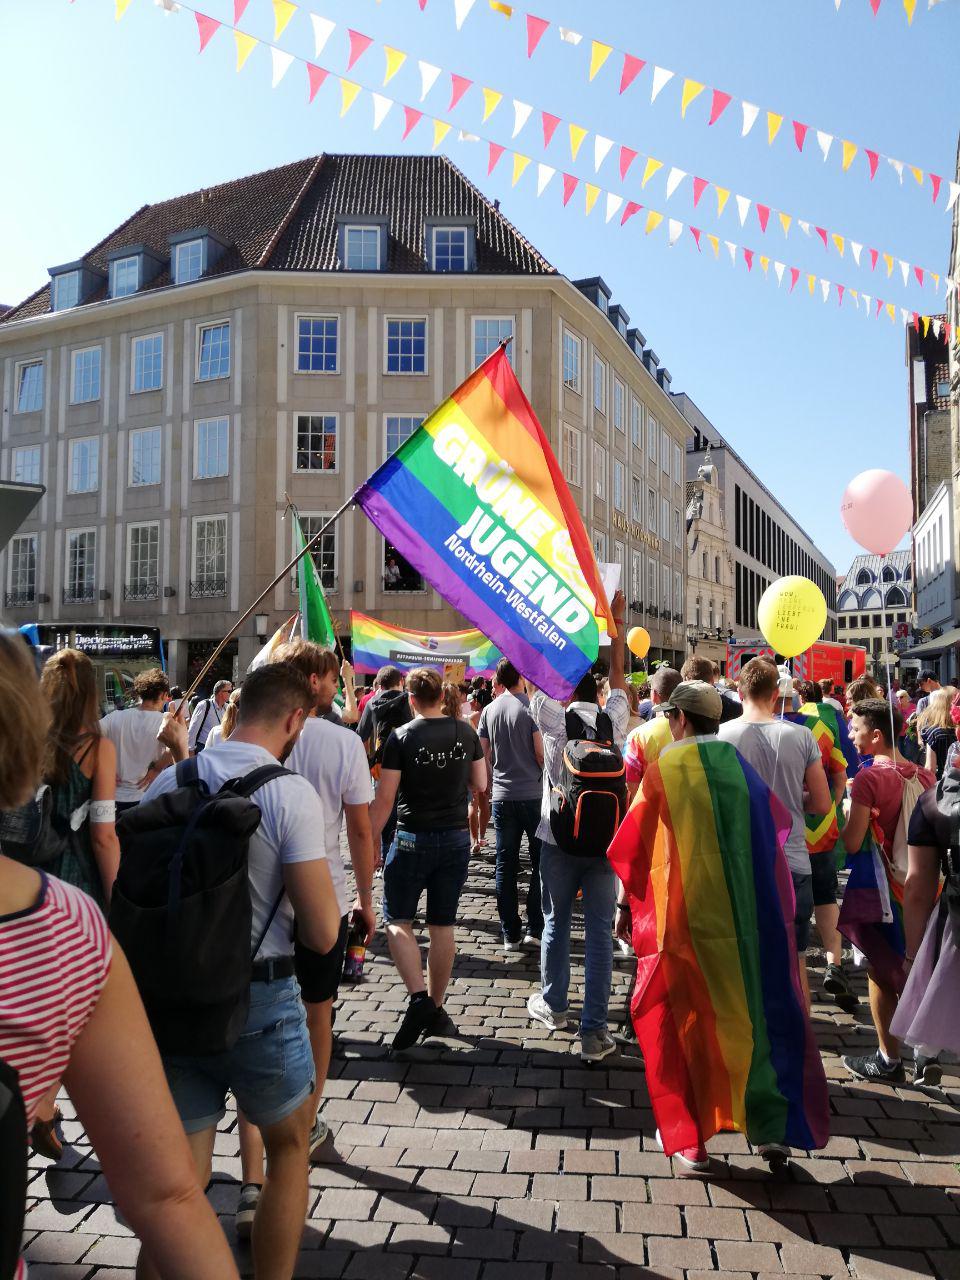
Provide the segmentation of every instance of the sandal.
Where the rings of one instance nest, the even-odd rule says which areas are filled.
[[[59,1107],[55,1107],[53,1118],[49,1120],[36,1119],[33,1123],[30,1133],[30,1146],[35,1153],[43,1156],[54,1162],[59,1161],[63,1153],[63,1144],[57,1132],[57,1127],[62,1121],[62,1113]]]

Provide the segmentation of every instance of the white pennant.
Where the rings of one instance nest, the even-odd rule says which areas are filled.
[[[332,20],[312,12],[310,16],[314,31],[315,47],[315,55],[318,59],[322,54],[325,47],[336,26]]]
[[[801,228],[806,236],[810,236],[811,227],[809,223],[803,220],[798,219],[798,224]]]
[[[905,287],[908,282],[909,264],[903,260],[899,260],[899,263],[904,284]]]
[[[902,161],[888,158],[888,162],[897,174],[899,180],[902,186],[903,178],[904,165]]]
[[[750,132],[758,117],[759,113],[759,106],[744,101],[741,103],[743,115],[742,137],[746,137]]]
[[[455,20],[458,31],[461,30],[464,23],[474,5],[475,0],[454,0]]]
[[[653,79],[651,95],[651,103],[654,102],[659,94],[666,85],[674,76],[674,72],[655,65],[653,72]]]
[[[748,198],[741,195],[736,195],[735,198],[736,199],[741,226],[744,226],[752,201]]]
[[[830,288],[830,282],[822,278],[819,280],[824,303],[828,301]]]
[[[462,129],[458,131],[458,141],[465,143],[479,142],[480,140],[479,136]]]
[[[165,11],[165,15],[180,12],[180,5],[176,3],[176,0],[155,0],[155,4]]]
[[[541,196],[555,174],[556,170],[549,166],[542,163],[538,163],[537,170],[537,196]]]
[[[667,198],[671,198],[687,174],[686,172],[675,167],[672,167],[667,178],[666,189]]]
[[[960,197],[960,183],[951,181],[949,184],[949,197],[947,205],[947,211],[951,210],[957,202]]]
[[[527,122],[532,112],[532,106],[516,99],[513,100],[514,114],[514,126],[512,135],[513,139],[517,137]]]
[[[600,135],[595,136],[594,151],[595,171],[599,172],[600,168],[613,146],[613,141]]]
[[[423,102],[441,74],[441,68],[420,59],[418,66],[420,71],[422,88],[420,101]]]
[[[673,219],[668,219],[668,246],[673,247],[679,239],[683,230],[684,224],[680,221]]]
[[[867,314],[869,315],[872,299],[871,295],[862,294]]]
[[[857,309],[859,310],[860,306],[860,295],[854,291],[848,291],[847,296],[848,298],[852,298]]]
[[[863,246],[859,243],[854,241],[850,241],[850,246],[855,262],[858,267],[860,266],[860,259]]]
[[[373,91],[372,96],[374,112],[374,130],[378,130],[389,113],[394,104],[393,100]]]
[[[935,337],[939,339],[941,333],[942,323],[939,318],[933,318],[932,324]]]
[[[609,223],[622,206],[624,201],[623,197],[617,194],[608,192],[606,198],[606,222]]]
[[[838,13],[841,7],[842,0],[835,0],[835,7]]]
[[[732,264],[736,266],[736,257],[737,245],[729,241],[724,241],[730,255]]]
[[[559,31],[560,39],[563,41],[572,45],[579,45],[583,38],[581,34],[571,29],[560,26]]]
[[[778,287],[782,284],[785,268],[785,264],[775,260],[774,265],[775,273],[777,277]]]
[[[293,60],[293,55],[280,49],[275,46],[271,46],[272,62],[272,88],[276,88],[289,68]]]
[[[823,154],[824,161],[827,160],[832,144],[834,140],[834,136],[818,129],[816,135],[818,144]]]

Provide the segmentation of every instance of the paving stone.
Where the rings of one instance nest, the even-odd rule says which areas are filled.
[[[909,1277],[929,1277],[935,1275],[930,1264],[923,1254],[908,1251],[890,1250],[866,1250],[854,1249],[850,1256],[850,1267],[857,1280],[905,1280]]]
[[[662,1236],[680,1236],[683,1230],[680,1211],[678,1207],[670,1205],[662,1205],[625,1203],[622,1212],[622,1230],[627,1233],[638,1233]]]
[[[591,1201],[561,1201],[558,1206],[557,1225],[559,1230],[573,1231],[591,1234],[616,1231],[616,1206],[610,1203]]]
[[[745,1216],[742,1210],[733,1208],[705,1208],[694,1206],[687,1206],[684,1210],[684,1217],[688,1236],[718,1240],[749,1240]]]
[[[834,1274],[846,1268],[842,1253],[838,1249],[806,1243],[786,1243],[781,1246],[780,1255],[782,1268],[786,1273]]]
[[[674,1238],[676,1237],[649,1237],[647,1241],[648,1263],[652,1270],[661,1264],[689,1269],[694,1268],[711,1269],[711,1255],[709,1242],[705,1240]]]
[[[767,1270],[777,1273],[781,1271],[776,1245],[770,1242],[746,1242],[722,1240],[716,1243],[716,1252],[721,1272],[735,1271],[761,1272]]]

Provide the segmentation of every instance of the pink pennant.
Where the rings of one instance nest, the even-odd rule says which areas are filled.
[[[491,174],[505,151],[505,147],[491,141],[488,145],[488,165],[487,174]]]
[[[527,27],[527,53],[528,59],[532,57],[544,33],[551,24],[546,20],[528,13],[526,21]]]
[[[541,111],[544,140],[544,148],[548,147],[560,122],[559,118],[545,111]]]
[[[350,48],[347,71],[351,70],[355,64],[372,43],[372,38],[362,33],[356,31],[352,29],[348,29],[348,33],[350,44]]]
[[[941,176],[931,173],[929,175],[933,189],[933,203],[936,204],[939,198],[942,182]]]
[[[914,274],[920,286],[922,287],[924,283],[924,271],[922,267],[918,266],[914,266]]]
[[[876,308],[875,315],[878,317],[885,305],[882,299],[876,299]]]
[[[798,151],[802,152],[809,126],[798,121],[794,120],[793,125],[795,140]]]
[[[789,292],[793,292],[799,279],[800,273],[799,269],[791,266],[790,271],[791,280]]]
[[[718,120],[729,104],[731,100],[731,95],[718,89],[714,89],[713,93],[711,109],[708,124],[713,125]]]
[[[691,226],[689,228],[695,240],[698,250],[698,251],[702,252],[701,241],[701,236],[702,234],[701,229]]]
[[[815,229],[818,235],[821,239],[825,249],[825,251],[828,247],[828,233],[826,229],[818,226]]]
[[[744,258],[747,266],[748,271],[752,271],[754,256],[754,251],[750,249],[744,248],[743,251]]]
[[[421,12],[425,11],[427,4],[427,0],[418,0],[419,6]]]
[[[234,26],[238,26],[250,0],[234,0]]]
[[[945,340],[948,345],[951,339],[952,329],[952,325],[945,320],[942,325],[942,331]]]
[[[456,107],[472,84],[472,80],[466,78],[451,72],[452,92],[448,110],[452,110]]]
[[[871,260],[871,270],[875,271],[879,255],[879,251],[875,249],[869,249],[869,252]]]
[[[318,91],[325,81],[328,75],[328,71],[308,62],[306,64],[309,81],[309,102],[312,103]]]
[[[762,232],[766,233],[771,210],[767,205],[757,204],[756,209]]]
[[[619,91],[622,95],[646,65],[646,61],[638,58],[631,54],[625,53]]]
[[[625,179],[628,171],[633,162],[636,158],[638,153],[634,150],[628,147],[621,145],[620,152],[620,173],[621,179]]]
[[[203,52],[214,35],[221,25],[220,21],[196,11],[194,15],[196,19],[200,41],[199,52]]]
[[[842,306],[843,298],[845,290],[845,286],[839,283],[836,285],[838,296],[838,306]]]
[[[709,181],[699,177],[694,177],[693,182],[693,199],[694,207],[697,206],[704,192],[709,185]]]
[[[873,180],[876,174],[879,162],[879,154],[875,151],[865,149],[865,154],[868,160],[870,171],[870,179]]]
[[[881,4],[883,0],[870,0],[872,10],[875,18],[877,14]]]
[[[621,226],[624,226],[628,220],[642,209],[642,204],[632,201],[628,201],[621,218]]]
[[[912,315],[913,326],[918,334],[919,333],[920,327],[920,318],[918,312],[913,312]]]
[[[563,205],[566,206],[577,188],[579,181],[575,176],[565,173],[563,175]]]
[[[402,139],[406,139],[422,118],[423,112],[413,107],[407,106],[403,107],[405,124]]]

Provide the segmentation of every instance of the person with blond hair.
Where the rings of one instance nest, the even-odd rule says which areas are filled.
[[[956,726],[951,714],[953,701],[959,691],[953,686],[941,686],[930,694],[925,708],[918,713],[916,724],[919,738],[925,749],[924,767],[935,775],[938,780],[942,777],[950,749],[956,740]]]
[[[229,739],[235,730],[239,713],[239,703],[242,690],[238,687],[233,689],[224,707],[221,721],[210,730],[206,740],[206,749],[210,749],[218,743]]]

